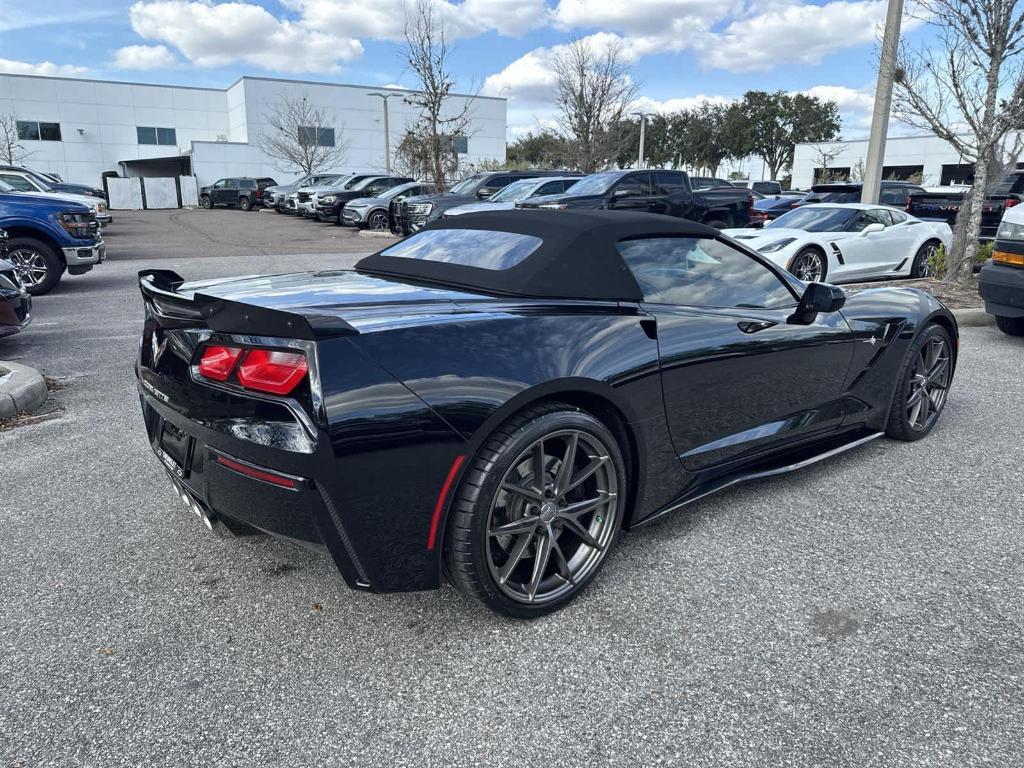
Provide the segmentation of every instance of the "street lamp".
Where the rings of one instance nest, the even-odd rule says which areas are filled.
[[[640,132],[638,158],[638,168],[642,170],[645,166],[645,161],[644,157],[645,153],[645,131],[646,117],[652,113],[638,112],[634,112],[630,114],[640,117]]]
[[[383,103],[384,125],[385,170],[387,174],[391,174],[390,146],[389,145],[389,122],[388,99],[397,94],[391,93],[369,92],[365,95],[380,97]]]

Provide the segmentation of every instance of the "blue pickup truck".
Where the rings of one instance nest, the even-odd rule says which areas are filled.
[[[105,259],[105,248],[94,213],[86,205],[17,192],[0,182],[0,228],[8,233],[6,260],[13,264],[23,285],[30,294],[38,296],[47,293],[59,283],[64,273],[75,275],[86,273]]]

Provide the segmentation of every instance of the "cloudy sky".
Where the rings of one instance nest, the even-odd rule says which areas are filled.
[[[645,109],[673,109],[704,99],[732,99],[751,88],[808,92],[837,100],[843,114],[845,139],[866,135],[874,78],[877,30],[886,13],[883,0],[473,0],[436,0],[454,44],[453,63],[460,89],[509,98],[509,133],[512,138],[550,119],[551,72],[547,62],[559,46],[576,37],[592,38],[595,44],[618,37],[630,59]],[[0,1],[0,71],[225,87],[243,74],[382,85],[412,85],[399,59],[404,0],[252,0],[229,2],[205,0],[48,0],[41,11],[26,0]],[[905,38],[925,33],[920,28],[906,24]]]

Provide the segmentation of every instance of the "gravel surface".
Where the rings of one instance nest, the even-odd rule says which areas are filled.
[[[0,342],[0,357],[35,366],[65,386],[52,394],[56,417],[0,434],[0,766],[493,766],[850,766],[1014,766],[1024,763],[1024,551],[1021,380],[1024,344],[991,328],[965,329],[960,366],[943,420],[928,439],[911,445],[881,440],[795,475],[741,486],[701,501],[656,526],[625,536],[602,574],[576,604],[532,624],[502,620],[447,587],[438,592],[379,596],[350,592],[327,560],[267,537],[232,540],[211,535],[179,502],[147,445],[132,372],[142,311],[133,273],[155,260],[189,278],[351,264],[355,255],[266,255],[268,244],[241,256],[245,237],[192,235],[194,246],[179,253],[168,239],[142,244],[135,233],[157,217],[121,215],[109,231],[110,262],[36,300],[36,320],[26,332]],[[269,220],[279,252],[303,251],[288,233],[321,227],[268,214],[204,211],[167,214],[207,225],[206,217]]]

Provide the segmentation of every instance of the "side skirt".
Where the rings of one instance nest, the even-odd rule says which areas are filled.
[[[865,435],[861,432],[859,437],[820,453],[810,455],[790,463],[778,465],[762,464],[755,468],[711,480],[694,488],[683,496],[645,519],[633,524],[634,528],[647,525],[678,509],[702,498],[740,483],[789,473],[806,467],[853,449],[882,436],[885,432],[876,432]]]

